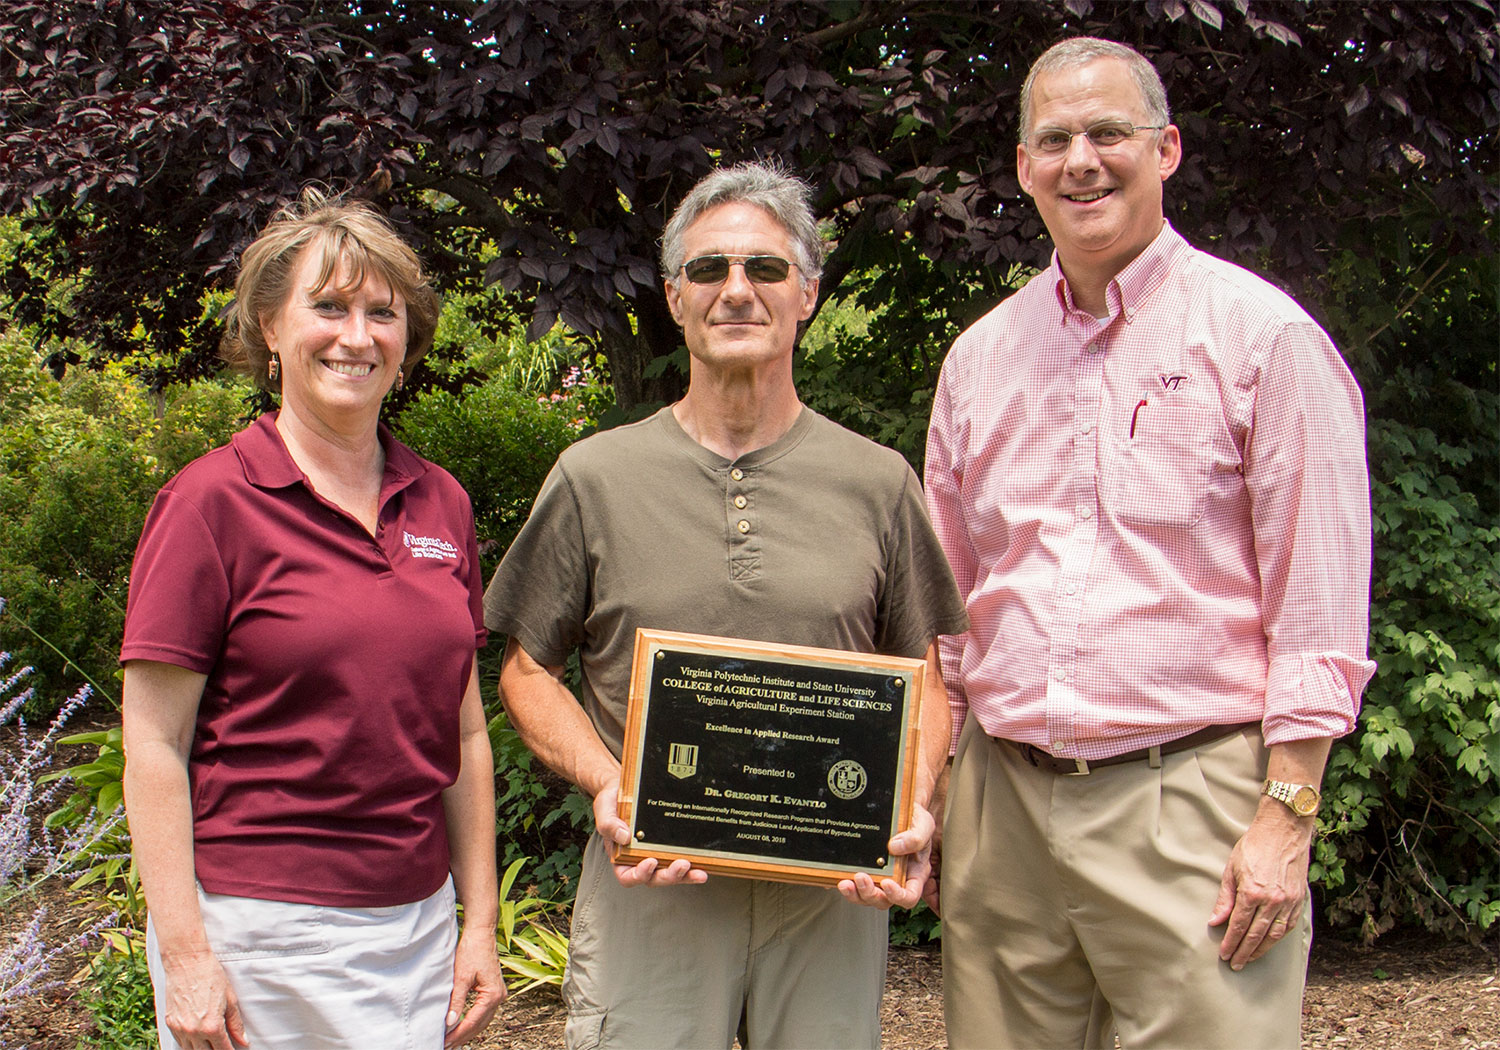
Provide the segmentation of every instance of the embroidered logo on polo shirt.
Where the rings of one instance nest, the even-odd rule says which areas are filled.
[[[412,557],[443,560],[457,560],[459,551],[454,545],[440,538],[416,535],[403,531],[403,542]]]

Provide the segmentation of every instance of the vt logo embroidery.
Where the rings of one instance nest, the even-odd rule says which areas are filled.
[[[1171,375],[1163,374],[1159,376],[1163,390],[1173,391],[1177,390],[1181,381],[1188,377],[1180,373]]]

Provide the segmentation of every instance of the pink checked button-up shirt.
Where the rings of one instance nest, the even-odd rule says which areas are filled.
[[[1108,319],[1075,309],[1057,261],[962,335],[944,365],[929,432],[925,482],[931,515],[967,604],[972,630],[941,644],[956,733],[968,709],[993,736],[1035,744],[1060,757],[1094,760],[1175,739],[1208,725],[1261,721],[1267,743],[1340,735],[1353,728],[1361,691],[1375,669],[1366,654],[1371,530],[1361,393],[1328,337],[1290,298],[1241,268],[1195,250],[1166,225],[1159,237],[1108,286]]]

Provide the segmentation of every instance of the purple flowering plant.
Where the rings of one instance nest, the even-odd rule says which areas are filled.
[[[96,815],[66,828],[49,827],[44,815],[52,811],[71,784],[67,777],[48,776],[63,725],[86,703],[93,689],[85,685],[66,700],[41,735],[34,735],[22,713],[34,694],[27,681],[33,670],[25,666],[11,670],[12,654],[0,651],[0,1023],[11,1005],[61,983],[55,968],[62,957],[91,944],[115,916],[104,916],[58,943],[47,944],[44,934],[47,907],[37,899],[45,883],[73,873],[97,844],[111,835],[120,818],[119,814]]]

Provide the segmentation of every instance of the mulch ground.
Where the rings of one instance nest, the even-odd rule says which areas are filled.
[[[1360,1047],[1369,1050],[1500,1050],[1500,976],[1495,949],[1442,942],[1426,936],[1391,936],[1368,948],[1341,942],[1327,935],[1314,944],[1304,1005],[1302,1050]],[[941,960],[936,948],[892,949],[882,1010],[884,1046],[893,1050],[940,1050],[947,1046],[942,1015]],[[513,999],[482,1040],[472,1045],[478,1050],[550,1050],[562,1046],[563,1008],[554,988],[532,990]]]
[[[1449,943],[1418,935],[1388,935],[1371,947],[1349,944],[1327,935],[1315,942],[1304,1009],[1303,1049],[1318,1050],[1353,1047],[1375,1050],[1500,1050],[1500,939],[1492,938],[1486,947]],[[940,955],[933,947],[892,949],[883,1006],[884,1046],[893,1050],[941,1050],[946,1044],[942,1015]],[[9,1050],[75,1050],[81,1037],[93,1033],[93,1023],[73,984],[67,982],[16,1006],[0,1022],[0,1045]],[[562,1046],[563,1010],[555,989],[547,986],[514,997],[472,1050],[553,1050]],[[46,894],[53,909],[47,924],[48,940],[56,944],[84,919],[60,887]],[[21,915],[0,915],[0,943],[12,936]],[[78,970],[83,959],[75,957],[61,961],[58,970],[65,978]]]

